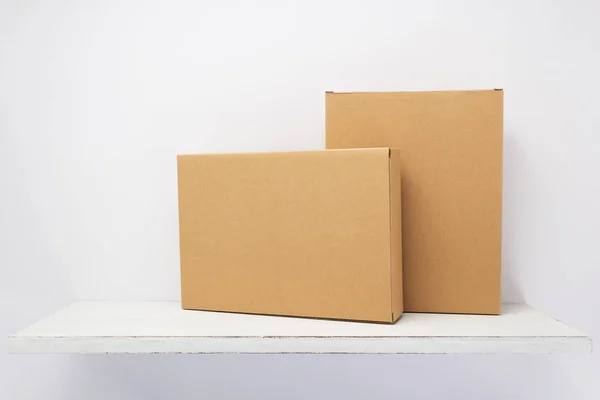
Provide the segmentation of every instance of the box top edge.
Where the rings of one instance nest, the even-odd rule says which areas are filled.
[[[448,93],[471,92],[503,92],[503,88],[494,88],[492,89],[477,89],[455,90],[410,90],[400,91],[393,90],[387,91],[381,90],[383,91],[328,91],[324,92],[328,95],[331,94],[341,95],[356,94],[388,94],[411,93]]]
[[[313,153],[336,152],[384,152],[389,155],[392,149],[388,147],[366,147],[364,148],[356,148],[334,149],[299,150],[283,151],[261,152],[236,152],[228,153],[195,153],[177,154],[178,159],[182,158],[203,156],[212,156],[216,157],[221,156],[249,156],[247,155],[258,156],[280,154],[280,155],[285,154]]]

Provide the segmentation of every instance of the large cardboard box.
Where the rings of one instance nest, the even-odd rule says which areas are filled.
[[[183,309],[192,309],[385,322],[392,323],[403,313],[402,279],[400,163],[397,150],[380,149],[331,150],[271,153],[206,155],[183,155],[178,157],[179,208],[182,300]]]
[[[393,147],[399,150],[403,174],[402,178],[404,302],[405,312],[424,312],[494,314],[500,313],[501,286],[502,155],[503,147],[503,93],[501,90],[466,91],[381,93],[326,93],[326,148],[381,147]]]

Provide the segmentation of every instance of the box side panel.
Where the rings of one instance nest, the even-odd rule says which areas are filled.
[[[401,152],[402,186],[404,311],[497,314],[500,306],[500,288],[502,191],[503,91],[484,91],[389,93],[327,93],[326,98],[326,142],[328,148],[378,147],[386,146],[396,148]]]
[[[389,246],[388,149],[370,149],[365,150],[299,152],[287,153],[191,156],[179,156],[179,186],[182,298],[184,308],[269,314],[379,321],[390,322]]]
[[[403,314],[403,290],[402,267],[402,224],[401,191],[401,175],[400,152],[395,149],[390,149],[390,232],[391,268],[392,309],[393,321],[397,320]]]

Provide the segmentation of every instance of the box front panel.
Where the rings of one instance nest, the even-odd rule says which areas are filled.
[[[391,317],[390,303],[388,179],[388,161],[387,150],[327,151],[233,155],[180,156],[178,160],[181,261],[183,303],[184,308],[348,319],[388,321]]]
[[[375,147],[384,146],[398,148],[401,154],[402,174],[402,195],[404,311],[427,312],[486,313],[494,314],[500,311],[501,223],[502,200],[502,141],[503,91],[469,91],[465,92],[360,93],[328,93],[326,97],[327,148]]]

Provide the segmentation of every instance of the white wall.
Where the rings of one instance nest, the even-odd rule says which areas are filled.
[[[176,300],[179,295],[175,155],[179,153],[257,151],[322,148],[324,144],[324,90],[405,90],[505,88],[504,300],[523,300],[591,334],[600,330],[600,258],[598,248],[600,221],[600,78],[599,2],[589,1],[297,1],[248,2],[216,1],[34,1],[0,1],[0,334],[4,337],[74,299]],[[232,398],[338,398],[591,399],[600,398],[600,355],[576,356],[25,356],[0,354],[0,399],[95,399]]]

